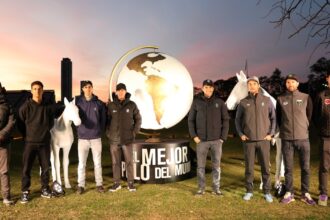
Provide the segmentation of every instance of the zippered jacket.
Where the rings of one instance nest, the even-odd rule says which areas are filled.
[[[239,104],[237,109],[235,121],[236,129],[240,137],[245,134],[249,139],[249,141],[259,141],[263,140],[268,135],[274,136],[276,125],[276,116],[275,109],[269,97],[267,97],[262,94],[257,94],[256,96],[249,94],[246,98],[242,99]]]
[[[312,117],[313,109],[313,104],[311,99],[309,95],[296,90],[297,91],[291,92],[287,91],[282,95],[277,98],[277,108],[276,106],[277,120],[279,125],[280,131],[280,138],[287,140],[300,140],[309,138],[309,125],[311,121]]]
[[[196,95],[195,95],[188,117],[188,126],[190,135],[192,138],[199,137],[201,141],[209,141],[221,139],[223,141],[227,139],[228,132],[229,128],[229,116],[227,108],[224,102],[219,98],[214,95],[207,99],[202,92]]]
[[[14,116],[13,111],[11,107],[5,98],[4,94],[0,94],[0,147],[5,147],[10,142],[11,136],[11,132],[13,129],[16,121]]]
[[[326,137],[330,137],[330,90],[328,87],[327,89],[319,93],[316,98],[314,104],[313,116],[315,125],[318,125],[319,131],[321,136]]]
[[[141,127],[142,120],[137,106],[134,102],[130,100],[130,93],[126,93],[125,99],[122,103],[113,92],[112,96],[113,98],[113,102],[109,102],[108,107],[108,123],[106,133],[107,137],[109,138],[110,144],[117,144],[121,145],[130,144],[134,141],[136,135],[139,131]]]

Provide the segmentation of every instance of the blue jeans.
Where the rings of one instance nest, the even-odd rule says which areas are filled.
[[[221,171],[220,166],[222,151],[222,141],[218,140],[201,142],[197,144],[197,173],[198,185],[199,189],[205,189],[205,168],[208,151],[210,150],[211,152],[212,170],[213,186],[212,186],[214,191],[218,190],[220,187],[220,177]]]

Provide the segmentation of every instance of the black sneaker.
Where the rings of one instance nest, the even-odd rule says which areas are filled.
[[[43,190],[42,188],[41,197],[46,198],[51,198],[52,194],[49,188],[44,188]]]
[[[222,192],[218,189],[216,190],[215,190],[211,193],[214,195],[219,196],[223,196]]]
[[[128,190],[131,192],[135,192],[136,191],[136,187],[135,187],[133,182],[129,182],[128,185]]]
[[[205,194],[205,190],[203,189],[198,189],[198,190],[195,195],[197,196],[201,196]]]
[[[97,186],[96,190],[98,191],[96,192],[102,193],[106,192],[105,191],[103,186],[101,184],[100,186]]]
[[[85,189],[84,191],[84,187],[82,187],[78,186],[77,189],[76,193],[80,195],[84,193]]]
[[[21,199],[20,203],[24,204],[29,202],[29,191],[25,191],[23,192],[22,193]]]
[[[120,183],[114,183],[109,190],[109,192],[113,192],[117,191],[121,189],[121,187]]]

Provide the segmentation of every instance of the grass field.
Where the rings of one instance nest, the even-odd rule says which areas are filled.
[[[194,196],[197,184],[196,177],[180,182],[156,185],[157,184],[137,184],[137,192],[131,193],[125,187],[120,191],[113,193],[108,192],[101,194],[95,191],[95,186],[91,153],[88,160],[86,193],[78,196],[74,190],[66,190],[65,197],[46,199],[40,197],[40,182],[38,174],[39,169],[36,161],[33,171],[31,193],[32,200],[24,205],[19,203],[20,195],[21,162],[23,146],[22,141],[15,141],[12,146],[11,175],[12,193],[13,199],[18,203],[10,207],[0,206],[0,219],[7,219],[125,219],[290,219],[330,219],[330,208],[317,206],[310,207],[299,200],[300,196],[300,171],[296,157],[295,164],[294,182],[297,201],[287,205],[280,204],[277,199],[271,204],[266,203],[262,196],[262,192],[258,188],[259,184],[260,168],[256,164],[255,171],[255,188],[253,200],[246,202],[241,199],[245,192],[244,183],[244,169],[243,152],[240,141],[236,138],[229,138],[223,147],[221,186],[224,197],[218,197],[211,194],[211,166],[209,160],[207,166],[207,193],[201,197]],[[318,195],[318,180],[317,176],[318,168],[318,142],[312,137],[311,183],[310,191],[315,200]],[[103,169],[104,185],[107,189],[112,185],[110,155],[106,140],[103,146]],[[75,142],[70,153],[70,166],[71,186],[76,187],[77,171],[77,147]],[[175,130],[176,136],[187,136],[185,123],[181,123]],[[274,165],[275,150],[271,149],[272,161]],[[274,166],[272,166],[272,183],[274,180]],[[169,135],[172,131],[164,131],[163,135]]]

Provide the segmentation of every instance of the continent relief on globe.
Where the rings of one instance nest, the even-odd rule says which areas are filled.
[[[168,89],[177,89],[169,83],[163,78],[159,76],[151,74],[149,76],[145,70],[146,67],[141,66],[147,61],[149,61],[152,63],[166,59],[167,58],[161,55],[162,54],[155,53],[156,56],[147,56],[151,53],[145,53],[136,57],[128,62],[127,67],[131,70],[133,70],[146,76],[147,78],[146,83],[146,87],[148,94],[152,97],[154,111],[156,118],[157,123],[160,125],[160,122],[165,111],[165,107],[164,102],[167,98],[169,93]]]

